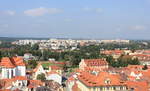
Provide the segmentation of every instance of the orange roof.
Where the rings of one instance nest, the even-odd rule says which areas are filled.
[[[88,66],[84,68],[86,69],[84,70],[91,71],[101,71],[106,69],[108,68],[101,68],[95,67],[97,68],[89,67]]]
[[[128,65],[127,68],[132,69],[142,69],[143,67],[143,65]]]
[[[23,59],[22,57],[14,57],[12,58],[14,62],[17,66],[25,66],[25,62],[24,64]]]
[[[18,57],[8,58],[10,57],[4,57],[1,59],[0,66],[8,68],[13,68],[17,66],[25,66],[25,63],[24,63],[22,58]]]
[[[85,85],[90,86],[111,86],[109,85],[113,86],[117,85],[115,86],[122,85],[126,85],[122,80],[121,82],[121,77],[119,75],[115,74],[111,74],[107,72],[101,72],[97,75],[94,75],[87,72],[81,72],[79,76],[78,75],[79,80],[85,84]],[[110,83],[106,83],[107,80],[111,82]]]
[[[0,65],[4,67],[10,68],[14,68],[15,66],[12,62],[9,57],[3,57],[1,60],[1,61]]]
[[[72,91],[81,91],[78,87],[77,83],[75,82],[72,88]]]
[[[144,52],[142,53],[149,54],[150,54],[150,50],[144,50]]]
[[[54,65],[53,65],[49,67],[53,70],[60,70],[61,68],[61,67]]]
[[[148,83],[145,81],[140,82],[138,81],[128,81],[126,82],[128,87],[130,88],[134,88],[134,91],[148,91]]]
[[[42,67],[41,63],[38,63],[38,64],[34,70],[33,68],[33,72],[39,71],[38,70],[41,65]]]
[[[23,76],[16,76],[12,79],[17,80],[27,80],[27,77]]]
[[[150,53],[149,55],[145,54],[137,54],[132,56],[143,57],[150,57]]]
[[[75,78],[72,76],[68,78],[67,82],[74,81],[75,81]]]
[[[2,79],[0,82],[2,82],[2,84],[1,84],[3,88],[6,88],[12,85],[13,79]]]
[[[123,51],[121,50],[105,50],[101,52],[104,52],[102,53],[108,55],[117,54],[115,55],[120,54],[118,55],[123,54]]]
[[[12,91],[9,89],[2,89],[4,90],[0,90],[1,91]]]
[[[55,64],[65,65],[67,63],[65,62],[60,62],[56,61]]]
[[[108,65],[107,61],[102,59],[84,59],[84,63],[85,62],[87,66],[99,66]]]
[[[48,74],[46,75],[54,74],[58,74],[58,75],[60,74],[55,71],[51,71],[46,73]]]
[[[150,79],[150,69],[147,70],[142,72],[144,78],[145,77],[149,77]]]
[[[39,86],[43,86],[45,84],[40,80],[29,80],[29,83],[28,88],[35,88]]]
[[[19,80],[26,80],[28,79],[24,76],[15,76],[14,78],[10,79],[4,79],[0,80],[1,84],[3,88],[8,88],[6,87],[12,86],[12,82]],[[1,91],[1,90],[0,89],[0,91]],[[5,90],[4,89],[4,91],[5,91]]]

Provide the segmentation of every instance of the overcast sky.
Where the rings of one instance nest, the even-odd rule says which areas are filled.
[[[150,0],[0,0],[0,37],[42,37],[65,38],[90,38],[95,39],[93,38],[106,39],[150,39]]]

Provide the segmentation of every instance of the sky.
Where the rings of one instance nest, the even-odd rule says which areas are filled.
[[[0,37],[32,37],[55,38],[80,38],[101,39],[150,39],[150,0],[0,0]]]

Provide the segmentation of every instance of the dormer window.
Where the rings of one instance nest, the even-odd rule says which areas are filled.
[[[106,79],[105,82],[105,84],[110,84],[111,83],[110,79]]]

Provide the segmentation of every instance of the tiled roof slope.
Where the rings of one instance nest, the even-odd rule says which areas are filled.
[[[78,75],[79,80],[87,86],[93,87],[94,86],[115,86],[122,85],[126,85],[122,80],[121,82],[121,78],[120,75],[116,74],[111,74],[107,72],[100,72],[99,74],[95,75],[92,74],[87,72],[81,72],[80,75]]]
[[[108,64],[106,60],[102,59],[84,59],[85,62],[87,66],[98,66],[107,65]]]
[[[8,68],[13,68],[17,66],[25,66],[25,63],[24,63],[22,58],[20,57],[15,57],[11,58],[7,57],[4,57],[1,59],[0,66]]]

